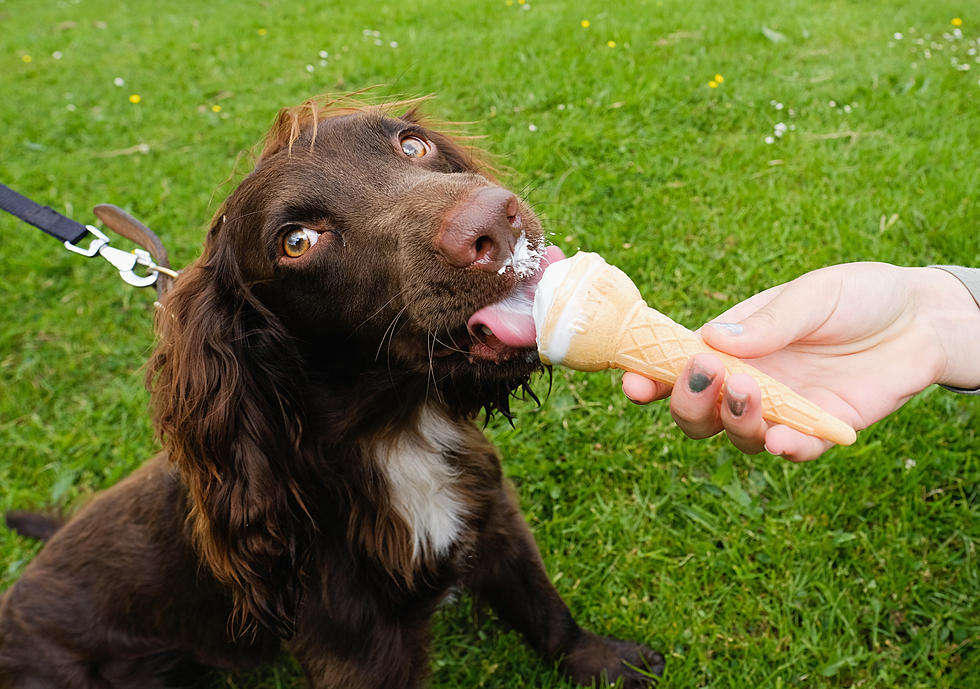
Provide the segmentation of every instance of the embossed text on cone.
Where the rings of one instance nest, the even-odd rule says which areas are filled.
[[[709,351],[722,359],[728,374],[746,373],[757,381],[762,391],[762,414],[765,419],[841,445],[851,445],[857,437],[853,428],[776,380],[741,360],[708,347],[699,336],[646,304],[630,278],[619,269],[609,265],[597,254],[582,252],[549,268],[539,287],[535,302],[535,317],[540,355],[543,361],[583,371],[617,368],[638,373],[673,386],[691,355]],[[547,274],[560,266],[557,285]]]

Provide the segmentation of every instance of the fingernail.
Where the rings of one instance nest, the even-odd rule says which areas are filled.
[[[688,386],[691,391],[697,393],[703,392],[712,382],[714,378],[699,370],[695,370],[690,375],[688,381]]]
[[[747,403],[747,395],[733,392],[729,390],[727,396],[728,406],[731,412],[734,416],[739,417],[744,413]]]
[[[777,456],[783,456],[782,452],[771,450],[767,443],[764,447],[765,451],[772,455]]]
[[[742,325],[737,323],[711,322],[708,325],[719,330],[725,331],[729,335],[737,336],[743,334],[744,329]]]

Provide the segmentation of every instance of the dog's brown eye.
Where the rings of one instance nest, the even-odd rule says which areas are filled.
[[[428,144],[423,140],[415,136],[409,135],[401,139],[401,148],[404,154],[410,158],[421,158],[428,154],[430,149]]]
[[[283,240],[283,253],[288,257],[293,258],[297,258],[305,254],[319,240],[319,234],[313,230],[301,227],[297,227],[286,234]]]

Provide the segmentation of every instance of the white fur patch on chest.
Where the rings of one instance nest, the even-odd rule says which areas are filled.
[[[413,536],[413,559],[417,559],[421,553],[432,556],[440,556],[446,553],[457,538],[462,527],[466,509],[455,488],[458,472],[448,464],[446,454],[460,450],[463,443],[463,435],[455,423],[436,410],[428,407],[422,410],[417,427],[376,446],[379,465],[386,476],[392,506],[411,528]]]

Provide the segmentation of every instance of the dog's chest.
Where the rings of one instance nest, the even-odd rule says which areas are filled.
[[[467,515],[466,503],[458,485],[459,471],[449,463],[449,457],[464,446],[464,437],[461,429],[439,412],[426,408],[421,412],[417,427],[378,444],[375,449],[378,462],[387,482],[391,505],[412,532],[412,560],[421,556],[438,557],[445,555],[460,535]]]

